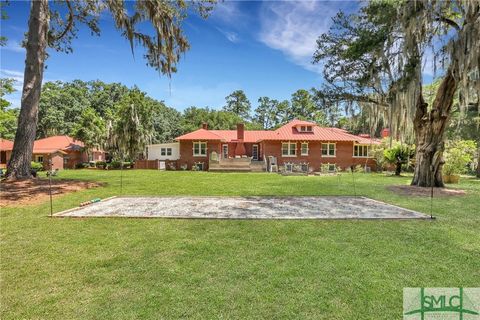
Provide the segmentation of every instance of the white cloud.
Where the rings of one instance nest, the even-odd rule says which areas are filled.
[[[337,13],[339,8],[338,2],[308,1],[283,1],[281,2],[266,2],[262,7],[260,15],[261,23],[261,30],[259,36],[259,40],[271,48],[281,51],[295,63],[309,70],[320,73],[322,69],[320,65],[311,65],[312,57],[316,49],[316,41],[319,35],[327,31],[331,24],[331,17]]]
[[[221,29],[222,28],[217,28],[217,30],[225,36],[227,40],[233,43],[237,43],[239,40],[238,34],[234,32]]]
[[[23,86],[23,80],[24,76],[23,72],[18,71],[14,70],[2,69],[0,71],[0,76],[3,78],[8,78],[16,80],[13,86],[16,91],[21,91]]]
[[[217,3],[210,17],[211,18],[225,22],[229,23],[229,24],[236,20],[239,20],[239,18],[243,17],[243,14],[239,7],[240,3],[237,1],[226,1]]]
[[[1,46],[1,50],[5,50],[20,53],[25,53],[25,48],[22,47],[20,42],[13,40],[8,40],[6,46],[2,47]]]

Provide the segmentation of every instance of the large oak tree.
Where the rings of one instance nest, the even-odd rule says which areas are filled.
[[[320,91],[323,97],[335,102],[357,103],[361,106],[376,109],[377,120],[382,117],[393,129],[393,134],[400,134],[412,130],[416,147],[416,164],[412,185],[443,187],[442,175],[444,140],[445,131],[451,114],[453,101],[456,91],[460,92],[462,106],[468,105],[470,97],[479,95],[480,89],[479,73],[480,55],[480,3],[476,1],[458,1],[454,0],[438,1],[431,0],[415,1],[397,1],[379,0],[371,2],[366,6],[362,7],[358,14],[347,16],[341,13],[335,18],[333,26],[329,32],[321,36],[318,41],[318,50],[314,57],[315,62],[322,61],[325,65],[324,71],[327,85]],[[430,106],[424,101],[422,86],[422,63],[429,52],[433,52],[434,64],[444,72],[433,102]]]
[[[148,65],[153,67],[163,74],[169,75],[176,71],[176,66],[181,54],[187,51],[189,47],[188,41],[182,31],[181,24],[189,10],[195,10],[205,17],[211,9],[216,0],[207,0],[191,1],[177,0],[171,1],[161,0],[139,1],[127,8],[127,2],[114,0],[68,0],[51,3],[47,0],[32,1],[28,26],[27,38],[25,43],[26,53],[24,79],[20,111],[12,155],[7,168],[7,179],[31,178],[30,164],[36,132],[39,104],[44,68],[48,46],[58,51],[72,52],[71,41],[75,38],[80,24],[86,25],[94,34],[100,35],[100,31],[98,22],[100,13],[107,11],[111,14],[115,26],[130,43],[133,54],[135,45],[145,48],[145,57]],[[152,32],[145,32],[145,22],[151,23]],[[67,16],[62,16],[65,11]]]

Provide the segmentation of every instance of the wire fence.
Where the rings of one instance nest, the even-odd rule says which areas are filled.
[[[333,183],[329,186],[328,195],[348,196],[359,197],[368,197],[369,193],[365,191],[365,182],[361,181],[359,186],[357,180],[369,175],[380,175],[376,173],[358,172],[352,165],[348,170],[341,172],[336,172],[318,176],[318,179],[324,179],[324,176],[333,177],[337,179],[329,179],[332,183],[336,180],[336,189]],[[119,192],[118,196],[128,196],[137,194],[130,191],[147,183],[141,178],[137,179],[136,174],[131,173],[139,170],[135,169],[128,169],[128,188],[125,189],[125,171],[122,164],[119,169],[114,171],[118,173],[118,182]],[[52,188],[52,177],[55,173],[50,162],[50,167],[47,174],[49,185],[50,216],[54,215],[54,200]],[[428,194],[429,206],[429,214],[431,219],[435,219],[434,211],[435,193],[435,188],[431,187]],[[383,183],[372,183],[371,181],[367,184],[371,189],[376,188],[383,188],[387,185]],[[99,197],[79,204],[82,206],[100,201]],[[274,175],[282,175],[278,173],[270,173],[264,172],[255,174],[276,176]],[[218,175],[218,173],[203,172],[199,173],[190,173],[193,174]],[[424,195],[420,198],[424,202],[428,196]],[[205,195],[210,195],[209,190],[205,190]],[[382,173],[385,175],[393,175],[393,173]],[[153,172],[160,170],[151,170],[153,176]],[[269,183],[267,178],[265,183]],[[178,193],[183,193],[180,189]],[[275,196],[274,191],[271,196]],[[320,197],[323,192],[319,192]],[[304,195],[310,195],[310,192]],[[291,196],[299,195],[297,193]],[[422,210],[426,213],[427,210]],[[155,194],[149,195],[154,196]],[[176,174],[172,172],[171,174]],[[228,175],[229,173],[224,173]]]

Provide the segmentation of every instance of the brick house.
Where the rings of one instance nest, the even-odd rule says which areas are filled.
[[[0,139],[0,168],[6,168],[9,159],[10,159],[13,148],[13,141],[8,140],[1,138]]]
[[[44,168],[48,169],[50,159],[52,163],[52,169],[73,169],[79,163],[91,161],[105,161],[105,152],[101,150],[94,150],[87,154],[84,149],[84,143],[69,136],[53,136],[47,138],[36,140],[34,143],[32,161],[43,163]],[[8,143],[4,142],[7,140],[1,140],[1,164],[6,165],[11,156],[11,152],[13,149],[13,142]]]
[[[289,168],[293,165],[300,166],[307,166],[309,171],[320,171],[328,166],[330,171],[336,168],[346,169],[352,165],[361,165],[375,170],[376,163],[369,153],[371,146],[380,142],[365,135],[353,135],[341,129],[321,127],[311,122],[298,120],[294,120],[275,130],[245,130],[243,124],[237,124],[237,130],[209,130],[205,123],[202,128],[178,137],[174,140],[179,141],[179,156],[178,165],[191,169],[195,166],[198,170],[223,171],[227,169],[246,169],[237,171],[256,171],[248,169],[259,168],[263,170],[269,166],[269,160],[275,159],[279,168]]]

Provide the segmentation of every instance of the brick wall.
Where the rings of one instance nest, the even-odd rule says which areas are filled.
[[[286,162],[301,163],[308,162],[310,167],[315,171],[320,171],[322,164],[335,164],[344,170],[352,165],[360,165],[364,166],[366,161],[368,166],[375,170],[375,161],[370,158],[357,158],[353,157],[353,142],[336,142],[336,153],[335,157],[325,157],[321,155],[321,142],[309,142],[309,152],[308,156],[301,156],[301,143],[297,141],[296,157],[282,157],[281,152],[281,141],[264,141],[262,144],[263,150],[261,151],[266,157],[271,156],[277,157],[278,164],[281,166]]]
[[[87,162],[88,158],[86,154],[86,153],[78,151],[69,151],[64,157],[65,161],[64,162],[64,168],[67,169],[74,169],[77,163]]]
[[[187,164],[187,170],[191,170],[193,165],[197,162],[203,162],[204,166],[204,170],[208,170],[208,165],[210,154],[211,152],[216,151],[221,156],[221,147],[222,143],[219,141],[207,141],[207,155],[202,157],[203,156],[193,156],[193,141],[180,141],[180,158],[177,162],[178,169],[183,165]],[[232,145],[229,145],[229,153],[235,149],[231,150]]]
[[[360,165],[364,166],[365,162],[373,170],[377,169],[374,159],[370,158],[359,158],[353,157],[353,142],[336,142],[336,153],[335,157],[325,157],[321,155],[321,142],[309,142],[309,152],[308,156],[301,156],[301,143],[297,141],[297,157],[282,157],[281,152],[281,141],[264,141],[259,144],[259,154],[262,159],[263,155],[266,157],[273,156],[277,157],[278,164],[281,166],[286,162],[301,163],[308,162],[310,167],[315,171],[320,171],[322,164],[335,164],[344,170],[352,165]],[[204,162],[204,170],[208,170],[208,164],[210,153],[215,150],[221,156],[221,147],[223,143],[216,141],[211,141],[207,142],[207,155],[204,157],[193,157],[193,141],[180,141],[180,158],[177,163],[179,170],[182,165],[187,165],[187,169],[190,171],[195,162]],[[229,156],[234,157],[235,143],[229,143]],[[245,146],[248,156],[251,156],[252,144],[246,142]]]

